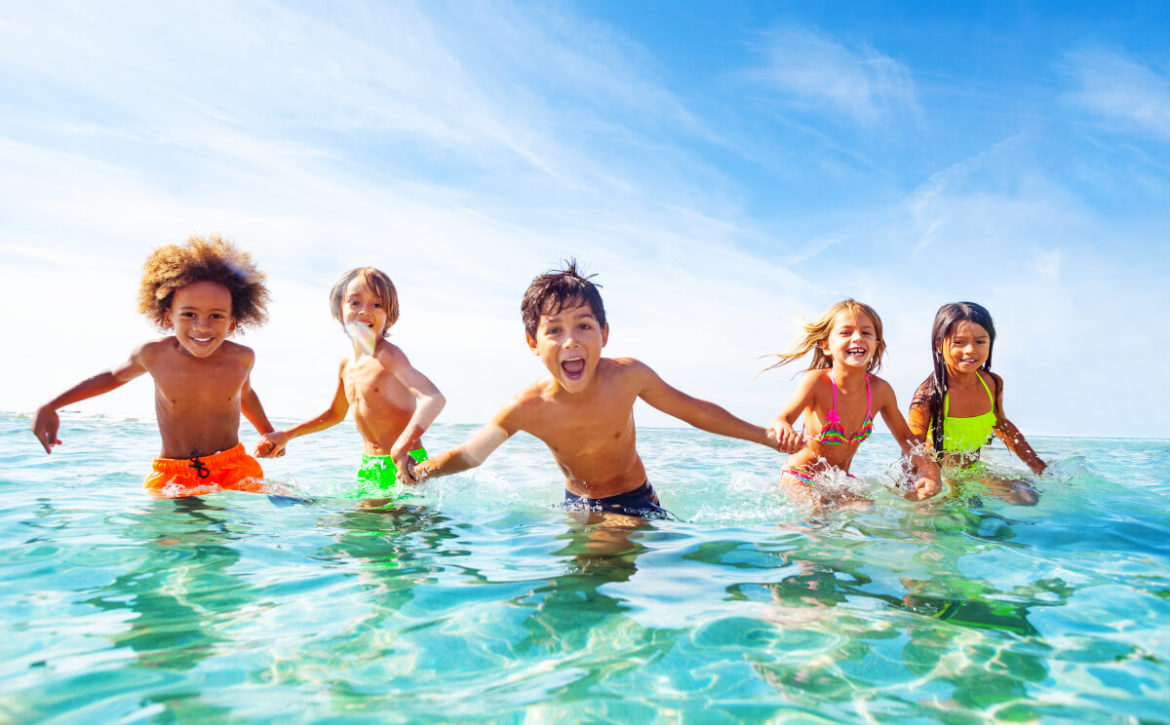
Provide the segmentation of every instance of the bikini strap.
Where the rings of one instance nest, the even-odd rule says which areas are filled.
[[[870,377],[867,372],[866,378],[867,400],[867,411],[866,418],[869,419],[872,414],[871,398]]]
[[[987,384],[976,369],[976,374],[981,383],[989,397],[992,403],[992,407],[994,412],[995,406],[995,398]]]

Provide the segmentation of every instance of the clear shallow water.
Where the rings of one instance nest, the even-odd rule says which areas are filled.
[[[264,464],[270,477],[291,483],[317,500],[309,506],[233,491],[184,500],[151,500],[139,485],[159,444],[153,422],[64,416],[61,447],[46,457],[28,431],[28,416],[0,414],[0,616],[0,722],[209,722],[349,719],[373,722],[420,721],[805,722],[1170,721],[1170,441],[1033,438],[1054,473],[1039,480],[1040,504],[1017,507],[986,493],[925,504],[907,504],[883,487],[896,447],[881,435],[865,443],[853,468],[872,488],[873,510],[834,513],[809,523],[775,492],[781,457],[761,448],[686,430],[641,430],[639,448],[664,504],[680,518],[631,528],[600,526],[552,507],[563,495],[558,473],[543,445],[528,437],[510,441],[478,472],[429,483],[423,495],[391,510],[363,510],[336,496],[352,475],[361,446],[350,424],[293,443],[286,458]],[[432,452],[462,440],[472,427],[437,425],[426,441]],[[996,467],[1024,471],[998,446],[986,456]]]

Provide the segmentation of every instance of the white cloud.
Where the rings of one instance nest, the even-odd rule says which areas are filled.
[[[805,29],[787,28],[774,31],[763,36],[766,43],[760,50],[767,62],[767,66],[751,73],[750,77],[784,94],[791,103],[804,108],[821,111],[827,109],[846,114],[859,124],[872,125],[900,111],[914,110],[916,106],[914,83],[907,67],[865,44],[852,48],[829,36]]]
[[[1126,130],[1137,130],[1164,140],[1170,140],[1170,77],[1122,54],[1103,50],[1096,50],[1070,54],[1068,58],[1069,67],[1077,87],[1068,94],[1071,101],[1107,121],[1122,124]]]

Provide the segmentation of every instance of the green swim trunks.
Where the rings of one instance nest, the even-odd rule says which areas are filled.
[[[357,472],[355,487],[346,494],[347,498],[385,497],[395,498],[404,495],[397,483],[398,470],[389,455],[376,456],[363,454],[361,465]],[[427,460],[426,450],[421,448],[408,452],[416,462]]]

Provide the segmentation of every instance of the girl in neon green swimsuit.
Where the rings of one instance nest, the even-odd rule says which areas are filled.
[[[932,332],[933,373],[919,387],[911,403],[908,420],[915,437],[935,450],[946,468],[969,468],[978,460],[981,449],[996,435],[1036,474],[1042,473],[1046,466],[1016,427],[1003,415],[1003,380],[990,371],[991,357],[995,336],[994,324],[988,311],[980,305],[968,301],[943,305],[936,314]],[[1033,504],[1036,500],[1035,491],[1029,486],[1024,489],[1017,485],[1014,495],[1006,496],[1017,503]]]

